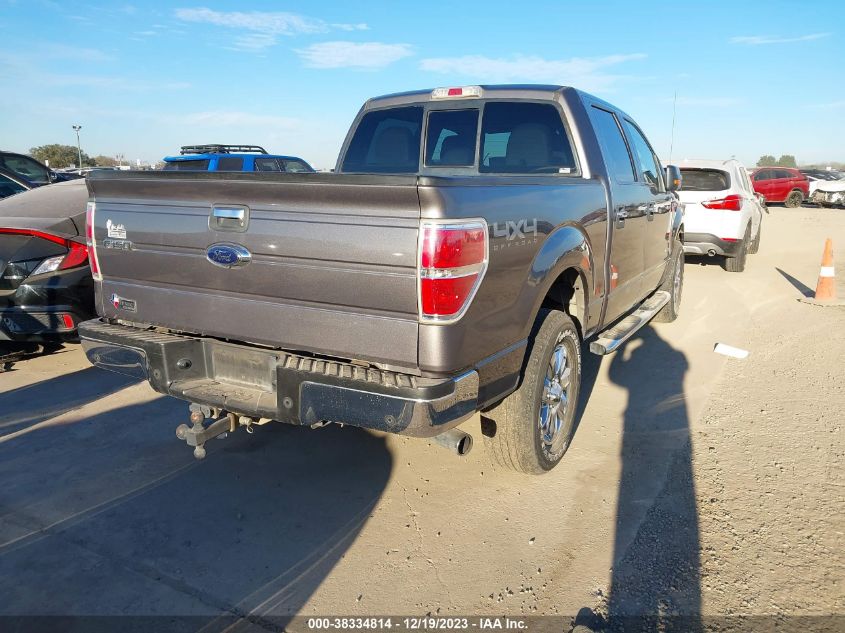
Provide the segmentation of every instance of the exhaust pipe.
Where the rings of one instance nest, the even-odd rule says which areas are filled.
[[[716,255],[716,251],[714,249],[710,249],[707,251],[707,255],[710,257],[712,257]]]
[[[465,456],[471,451],[473,444],[472,436],[464,432],[457,429],[452,429],[431,438],[431,440],[455,453],[460,456]]]

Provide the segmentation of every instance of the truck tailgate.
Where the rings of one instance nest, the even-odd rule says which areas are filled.
[[[417,366],[417,336],[416,258],[420,209],[415,177],[363,176],[328,174],[228,174],[224,173],[132,172],[103,174],[89,180],[89,189],[96,203],[95,238],[103,280],[100,304],[101,315],[233,340],[412,368]],[[207,255],[214,244],[243,246],[250,256],[247,264],[228,268],[213,263]],[[213,209],[244,211],[245,224],[214,218]]]

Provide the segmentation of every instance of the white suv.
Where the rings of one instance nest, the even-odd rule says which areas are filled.
[[[685,160],[680,165],[682,177],[681,190],[677,193],[685,205],[684,236],[684,253],[725,257],[725,269],[731,272],[744,271],[747,254],[756,253],[759,247],[762,216],[764,205],[754,191],[746,170],[739,161],[731,159],[726,161],[704,160]]]

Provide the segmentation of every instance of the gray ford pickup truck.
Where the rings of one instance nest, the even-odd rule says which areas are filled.
[[[99,318],[79,325],[87,357],[97,366],[147,379],[155,390],[190,402],[190,423],[176,430],[201,459],[207,439],[233,430],[278,421],[316,427],[332,422],[437,440],[462,455],[472,447],[472,435],[455,427],[480,411],[481,434],[494,462],[523,472],[542,473],[557,465],[572,439],[581,375],[582,344],[598,355],[612,352],[651,318],[671,322],[678,314],[683,280],[683,215],[674,193],[681,180],[676,167],[663,168],[641,130],[629,116],[612,105],[568,86],[515,85],[444,88],[390,95],[369,100],[359,112],[342,147],[335,174],[104,172],[89,177],[88,240]]]

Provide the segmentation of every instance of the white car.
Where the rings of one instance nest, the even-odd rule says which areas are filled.
[[[679,165],[682,176],[681,188],[678,194],[685,207],[684,234],[684,252],[691,254],[725,257],[724,268],[731,272],[743,272],[747,255],[757,252],[760,242],[762,216],[765,206],[759,195],[755,193],[746,170],[738,160],[685,160]]]
[[[817,187],[811,192],[810,201],[821,206],[845,206],[845,180],[834,180],[830,181],[820,181],[816,183]],[[813,183],[811,181],[811,188]]]

